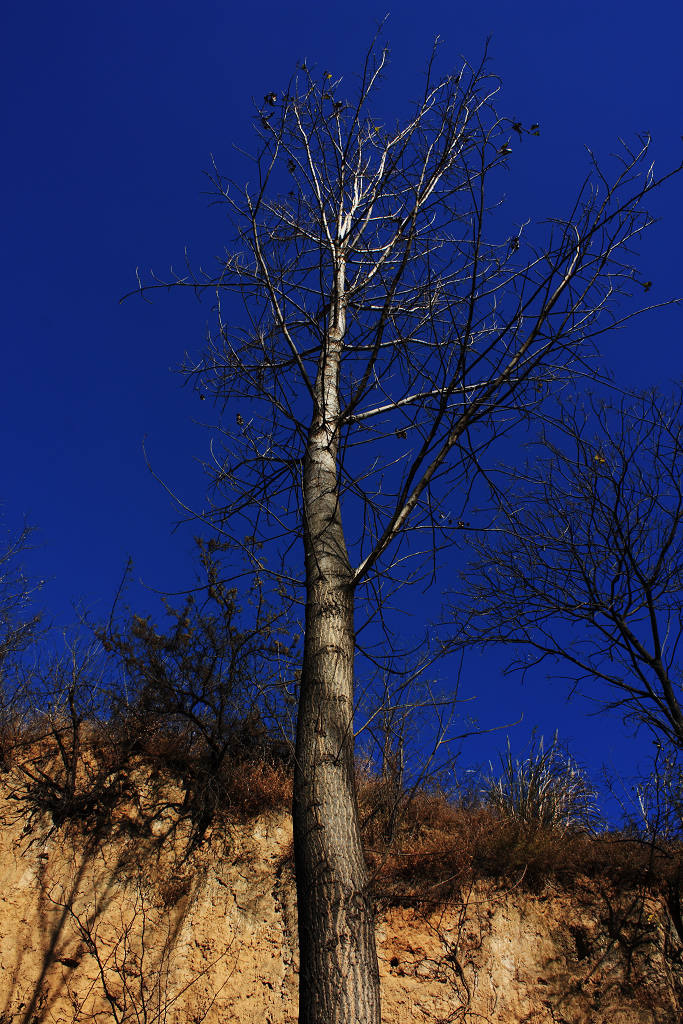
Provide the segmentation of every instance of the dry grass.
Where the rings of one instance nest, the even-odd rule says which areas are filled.
[[[492,772],[482,780],[486,803],[504,818],[522,823],[530,827],[538,826],[555,831],[595,830],[601,822],[596,803],[597,795],[585,772],[559,743],[556,733],[550,746],[545,748],[543,736],[532,738],[528,755],[522,759],[514,759],[508,737],[506,749],[500,756],[498,774]]]

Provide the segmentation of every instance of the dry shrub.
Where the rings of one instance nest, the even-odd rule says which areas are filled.
[[[15,755],[21,744],[21,734],[22,732],[21,723],[9,716],[0,720],[0,773],[4,773],[9,771],[14,761]]]
[[[113,812],[119,803],[131,797],[128,781],[127,763],[110,728],[106,724],[56,716],[49,718],[36,717],[27,724],[22,736],[18,738],[4,783],[7,793],[17,812],[30,822],[37,817],[48,815],[55,828],[73,824],[94,837],[106,833],[111,824]]]
[[[37,745],[44,741],[46,731],[43,723],[38,722],[37,718],[27,714],[23,716],[6,716],[0,722],[0,775],[8,774],[18,767]]]
[[[252,721],[235,722],[218,749],[210,747],[203,736],[186,729],[159,730],[150,738],[146,738],[138,747],[141,760],[148,772],[160,782],[171,782],[180,794],[174,808],[177,818],[191,823],[190,847],[195,848],[201,844],[208,832],[234,822],[247,820],[265,812],[291,803],[291,759],[288,751],[261,728],[255,728]]]
[[[237,723],[218,765],[201,739],[188,730],[137,721],[134,726],[120,719],[107,723],[81,723],[77,762],[61,758],[54,732],[40,735],[28,730],[15,746],[13,770],[0,777],[18,812],[30,818],[48,812],[55,827],[70,826],[104,839],[121,827],[173,841],[173,836],[189,836],[188,846],[197,847],[208,833],[292,804],[292,754],[251,722]],[[538,889],[553,879],[567,886],[580,877],[609,879],[623,889],[645,885],[668,893],[670,901],[679,899],[683,874],[683,847],[680,842],[659,840],[629,832],[592,835],[584,829],[529,821],[486,804],[463,805],[433,791],[397,792],[382,779],[358,769],[358,796],[367,859],[378,898],[391,903],[442,902],[478,877]],[[151,828],[162,820],[170,823],[168,829]],[[387,842],[387,822],[391,822],[391,837]],[[68,766],[78,769],[69,777]]]
[[[596,793],[581,769],[555,739],[547,750],[541,740],[534,739],[526,759],[514,761],[509,747],[500,759],[501,775],[486,777],[467,802],[455,802],[438,792],[402,793],[401,815],[396,816],[396,795],[381,778],[360,773],[359,798],[368,861],[378,893],[398,902],[441,899],[477,878],[488,878],[529,888],[541,888],[551,879],[568,885],[580,877],[609,877],[623,887],[642,884],[671,888],[680,872],[681,847],[654,850],[639,837],[595,832],[600,820],[595,805]],[[388,819],[394,826],[388,838],[385,825]]]
[[[135,708],[129,716],[118,714],[108,722],[79,720],[74,723],[54,717],[46,726],[27,728],[18,742],[14,737],[11,768],[1,776],[14,815],[32,821],[47,814],[54,828],[74,827],[98,842],[119,832],[163,836],[166,841],[189,833],[189,846],[199,846],[209,831],[291,803],[291,756],[288,749],[251,720],[234,722],[219,750],[209,748],[203,736],[185,725],[165,722],[156,717],[140,715]]]
[[[291,806],[292,797],[292,774],[279,764],[262,761],[240,765],[229,771],[226,779],[225,790],[231,817],[240,819],[251,818],[267,811]]]
[[[385,780],[381,776],[373,775],[364,764],[357,770],[356,783],[363,838],[368,848],[381,847],[400,841],[401,837],[418,827],[449,828],[458,812],[455,806],[441,792],[431,792],[421,789],[407,791],[398,789],[392,780]]]

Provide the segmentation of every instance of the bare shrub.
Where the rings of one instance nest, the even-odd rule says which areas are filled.
[[[262,790],[261,798],[278,802],[277,792],[283,789],[276,767],[291,766],[292,750],[286,729],[277,737],[275,723],[287,717],[279,714],[287,700],[287,686],[294,675],[293,664],[297,641],[288,639],[285,620],[268,607],[258,582],[246,594],[251,615],[242,615],[235,590],[223,585],[214,555],[221,545],[199,543],[202,585],[178,608],[165,601],[166,627],[159,629],[149,617],[133,616],[116,628],[111,625],[100,633],[103,644],[116,661],[126,680],[125,699],[119,698],[114,709],[120,731],[127,734],[128,747],[154,772],[174,778],[183,793],[176,812],[192,824],[192,845],[199,845],[212,824],[223,819],[232,806],[258,813],[258,785],[250,797],[244,786],[255,765],[272,767],[273,780],[279,778],[271,795]]]
[[[46,813],[56,828],[71,821],[86,826],[91,835],[106,830],[114,808],[128,794],[128,758],[111,723],[107,721],[107,708],[110,700],[100,644],[65,640],[64,651],[36,663],[26,675],[24,682],[24,698],[28,711],[13,737],[13,755],[7,782],[9,792],[19,812],[30,819]]]
[[[21,559],[29,548],[32,528],[26,525],[16,533],[7,532],[0,541],[0,712],[13,705],[14,689],[10,681],[16,666],[16,657],[35,641],[42,618],[33,603],[35,593],[42,588],[42,581],[30,582],[22,570]]]

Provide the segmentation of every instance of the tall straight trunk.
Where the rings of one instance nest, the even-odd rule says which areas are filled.
[[[374,916],[361,840],[355,784],[353,731],[354,595],[340,512],[337,470],[338,428],[338,385],[344,312],[337,315],[321,360],[316,383],[317,401],[309,434],[304,470],[304,536],[306,571],[306,628],[298,714],[293,812],[300,957],[299,998],[299,1024],[381,1024],[379,982],[374,929]]]
[[[294,804],[294,842],[298,904],[298,921],[300,956],[299,999],[299,1024],[380,1024],[379,978],[375,945],[374,918],[359,828],[353,764],[353,596],[344,584],[325,582],[310,588],[307,606],[307,631],[298,718]]]

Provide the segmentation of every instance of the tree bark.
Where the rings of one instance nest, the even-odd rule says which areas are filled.
[[[307,629],[297,731],[294,806],[294,843],[298,901],[298,924],[300,953],[299,1002],[299,1024],[380,1024],[379,979],[375,946],[374,917],[360,835],[354,773],[353,746],[353,596],[348,586],[325,580],[312,587],[307,603]]]
[[[337,473],[339,368],[344,313],[339,311],[321,357],[316,384],[316,403],[304,463],[304,539],[306,570],[306,627],[297,730],[293,815],[300,957],[299,998],[299,1024],[381,1024],[379,978],[375,943],[374,916],[362,846],[355,783],[353,716],[354,704],[354,589],[341,519]]]

